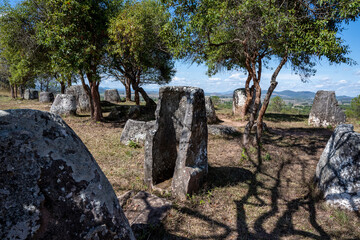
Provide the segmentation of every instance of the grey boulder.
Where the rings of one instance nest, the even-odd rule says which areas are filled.
[[[320,189],[321,189],[324,194],[325,199],[327,203],[346,209],[353,210],[359,210],[360,204],[360,133],[353,132],[353,125],[341,124],[335,130],[328,142],[317,165],[316,172],[316,180]]]
[[[308,121],[309,125],[314,125],[312,126],[319,127],[336,126],[339,124],[346,122],[346,115],[339,106],[334,91],[318,91],[315,96],[309,117]]]
[[[34,110],[9,110],[0,112],[0,163],[0,239],[135,239],[129,225],[111,185],[86,147],[80,139],[58,115]]]
[[[46,103],[52,103],[54,100],[54,94],[51,92],[41,92],[39,98],[39,102]]]
[[[39,97],[38,91],[34,89],[26,89],[24,93],[24,99],[28,100],[32,100],[40,98]]]
[[[68,87],[65,92],[67,94],[74,95],[76,99],[77,109],[78,112],[89,112],[90,110],[90,102],[89,98],[84,89],[82,85],[75,85]]]
[[[76,105],[76,99],[74,95],[62,94],[58,94],[55,99],[50,109],[50,112],[55,114],[68,116],[69,115],[76,115],[77,106]]]
[[[205,105],[206,109],[207,123],[210,124],[215,124],[219,122],[219,120],[216,114],[215,109],[215,108],[212,101],[210,97],[205,97]]]
[[[222,125],[208,125],[208,133],[212,135],[219,136],[230,136],[238,134],[240,134],[234,127]]]
[[[120,102],[121,100],[118,92],[117,89],[112,89],[108,90],[105,90],[104,96],[104,100],[106,101],[113,102]]]
[[[146,138],[146,134],[154,127],[155,123],[155,121],[151,121],[147,122],[143,121],[138,121],[130,119],[126,122],[126,123],[120,138],[120,142],[127,145],[130,141],[132,141],[144,144]]]

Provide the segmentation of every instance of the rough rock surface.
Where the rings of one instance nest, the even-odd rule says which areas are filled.
[[[34,89],[26,89],[24,93],[24,99],[28,100],[32,100],[40,98],[39,97],[38,91]]]
[[[67,94],[74,95],[76,99],[77,105],[77,111],[80,112],[89,112],[90,110],[90,101],[82,85],[74,85],[69,87],[68,87],[65,92]]]
[[[206,109],[207,123],[210,124],[215,124],[219,122],[219,120],[216,114],[214,106],[210,97],[205,97],[205,105]]]
[[[171,202],[146,192],[142,191],[138,192],[136,196],[134,191],[130,191],[119,197],[119,202],[123,203],[122,207],[123,207],[125,215],[127,218],[136,237],[138,237],[150,234],[149,232],[153,229],[162,225],[161,221],[167,216],[168,212],[171,208]],[[135,196],[131,196],[134,194]]]
[[[240,115],[245,104],[246,100],[246,93],[245,88],[240,88],[233,91],[233,104],[232,111],[233,115]],[[255,95],[254,93],[252,101],[247,112],[247,114],[251,113],[255,99]],[[254,91],[255,93],[255,90]],[[260,107],[259,108],[260,110]]]
[[[315,96],[314,100],[309,117],[308,123],[313,126],[318,127],[336,126],[339,124],[346,122],[346,115],[338,105],[334,91],[318,91]]]
[[[126,123],[121,135],[120,140],[120,142],[124,144],[128,144],[130,140],[131,141],[132,141],[144,144],[146,138],[146,134],[154,127],[155,123],[155,121],[148,121],[150,122],[131,120],[133,119],[129,119]]]
[[[230,126],[220,125],[208,125],[208,133],[214,135],[225,136],[229,136],[239,134],[241,133],[236,130],[236,129]]]
[[[50,103],[54,101],[54,94],[51,92],[41,92],[39,98],[39,102],[46,103]]]
[[[55,99],[50,109],[50,112],[55,114],[64,115],[76,115],[76,109],[77,111],[76,103],[76,99],[74,95],[62,94],[58,94]]]
[[[46,112],[19,109],[15,110],[0,111],[0,239],[135,239],[126,218],[123,213],[112,187],[92,156],[80,139],[66,124],[59,116]]]
[[[186,195],[198,190],[204,177],[208,173],[207,152],[207,123],[204,93],[202,89],[190,87],[162,87],[159,92],[159,100],[155,114],[156,120],[154,128],[147,136],[145,143],[145,182],[151,190],[154,185],[165,181],[172,177],[172,194],[181,199],[185,199]]]
[[[353,132],[353,125],[341,124],[335,130],[328,142],[321,156],[316,169],[316,179],[319,187],[323,192],[327,203],[347,209],[352,210],[359,210],[360,206],[360,133]]]
[[[110,90],[105,90],[104,96],[104,100],[106,101],[113,102],[120,102],[121,100],[118,92],[117,89],[108,89]]]

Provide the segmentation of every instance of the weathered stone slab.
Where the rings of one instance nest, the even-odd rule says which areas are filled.
[[[40,98],[39,97],[38,91],[34,89],[26,89],[24,93],[24,99],[28,100],[32,100]]]
[[[202,89],[190,87],[162,87],[159,92],[159,102],[155,113],[156,121],[154,128],[147,136],[145,144],[145,181],[151,189],[155,185],[171,178],[172,176],[172,193],[180,199],[185,199],[187,194],[190,194],[199,189],[203,178],[208,173],[207,152],[207,123],[204,93]]]
[[[84,144],[59,116],[50,113],[33,110],[9,110],[0,112],[0,163],[0,239],[135,239],[111,185]]]
[[[150,231],[155,228],[161,226],[161,221],[166,218],[168,212],[171,208],[171,202],[164,199],[143,191],[138,192],[135,196],[132,197],[133,191],[124,194],[124,195],[119,198],[119,202],[123,202],[124,203],[123,207],[125,215],[127,218],[136,237],[144,236]]]
[[[207,123],[210,124],[215,124],[219,122],[219,120],[216,114],[215,109],[215,108],[212,101],[210,97],[205,97],[205,105],[206,109]]]
[[[41,92],[39,98],[39,102],[46,103],[52,103],[54,100],[54,94],[51,92]]]
[[[50,109],[50,112],[55,114],[62,115],[76,115],[77,106],[76,105],[76,99],[74,95],[62,94],[58,94],[55,99]]]
[[[150,122],[131,120],[133,119],[129,119],[126,123],[121,136],[120,138],[120,142],[124,144],[128,144],[130,140],[131,141],[132,141],[144,144],[146,138],[146,134],[154,127],[155,123],[155,121],[148,121]]]
[[[241,115],[242,110],[246,102],[247,96],[246,98],[246,93],[245,88],[240,88],[233,91],[233,107],[232,109],[233,115]],[[254,94],[251,102],[247,112],[246,114],[250,114],[253,108],[253,107],[255,100],[255,91],[254,89]],[[259,108],[260,110],[260,107]]]
[[[335,130],[328,142],[321,156],[316,169],[316,178],[319,188],[323,191],[326,202],[332,205],[351,210],[359,210],[360,206],[360,133],[353,132],[353,125],[341,124]]]
[[[77,111],[80,112],[89,112],[90,110],[90,102],[89,98],[86,93],[82,85],[74,85],[69,87],[68,87],[65,92],[67,94],[74,95],[76,99],[77,105]]]
[[[213,135],[224,136],[230,136],[238,134],[240,134],[234,127],[222,125],[208,125],[208,133]]]
[[[315,96],[311,111],[309,117],[308,123],[313,126],[318,127],[336,126],[339,124],[346,122],[346,115],[338,105],[334,91],[318,91]]]
[[[104,100],[106,101],[113,102],[120,102],[121,100],[118,92],[117,89],[108,89],[110,90],[105,90],[104,96]]]

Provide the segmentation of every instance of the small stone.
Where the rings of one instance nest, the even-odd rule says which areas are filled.
[[[113,102],[120,102],[121,100],[118,92],[117,89],[108,89],[110,90],[105,90],[104,96],[104,100],[106,101]]]
[[[34,89],[26,89],[24,93],[24,99],[28,100],[32,100],[40,98],[39,97],[38,91]]]
[[[54,100],[54,94],[51,92],[42,92],[40,93],[39,102],[46,103],[52,103]]]
[[[65,91],[66,94],[74,95],[76,99],[76,108],[78,112],[89,112],[90,110],[90,102],[89,98],[84,89],[82,85],[75,85],[68,87]]]
[[[133,119],[129,119],[126,123],[121,135],[120,140],[120,142],[127,145],[130,141],[132,141],[143,144],[145,141],[147,133],[154,127],[155,123],[155,121],[148,121],[150,122],[131,120]]]
[[[58,94],[55,99],[50,109],[50,112],[55,114],[62,115],[76,115],[76,100],[75,96],[66,94]]]

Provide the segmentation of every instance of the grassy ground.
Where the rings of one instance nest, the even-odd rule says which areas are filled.
[[[264,135],[263,144],[259,147],[244,147],[241,143],[241,135],[226,138],[209,136],[208,150],[209,172],[202,191],[181,202],[166,196],[173,201],[173,206],[168,217],[159,228],[155,229],[148,235],[144,235],[142,239],[360,239],[360,214],[331,208],[324,203],[312,183],[316,165],[325,145],[331,134],[331,130],[310,127],[306,124],[307,116],[301,116],[278,114],[268,114],[265,119],[270,131]],[[120,144],[120,137],[124,123],[93,123],[86,114],[77,117],[64,118],[68,124],[80,137],[93,155],[113,186],[115,192],[119,195],[129,190],[147,190],[143,183],[143,147],[134,148]],[[0,109],[19,108],[30,108],[48,111],[51,106],[34,101],[11,100],[6,93],[0,93]],[[228,112],[221,111],[220,118],[232,118]],[[360,131],[358,123],[355,128]]]

